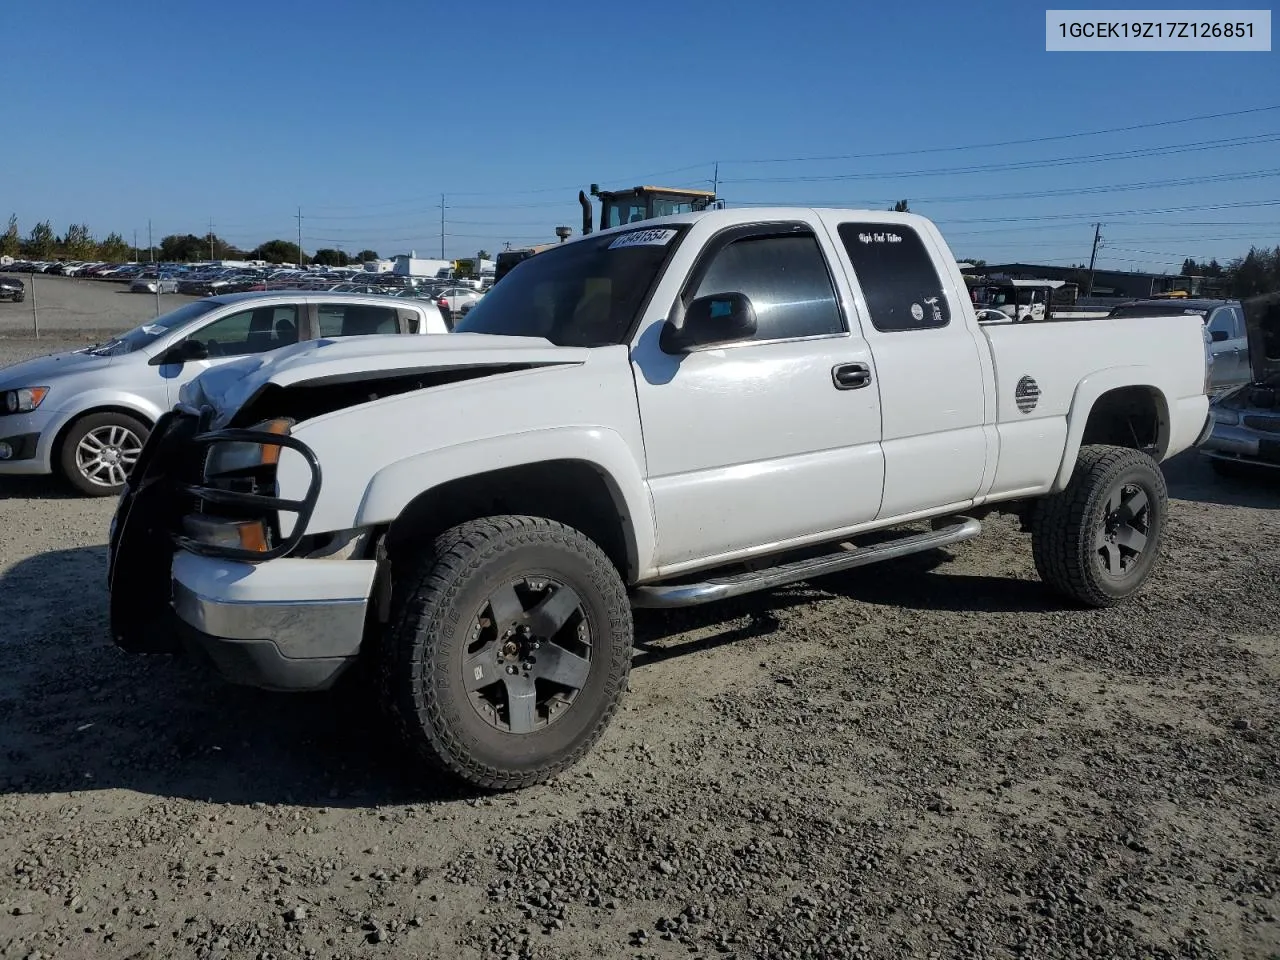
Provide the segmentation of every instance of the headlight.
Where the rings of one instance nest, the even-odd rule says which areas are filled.
[[[279,445],[248,442],[224,442],[212,444],[206,456],[203,477],[208,480],[250,475],[262,467],[275,466],[278,462],[281,449]],[[257,424],[249,429],[281,436],[288,434],[294,421],[286,418],[279,418]]]
[[[182,524],[184,534],[193,540],[214,546],[264,553],[270,549],[270,540],[266,525],[262,520],[236,520],[217,518],[196,514],[190,514],[183,517]]]
[[[1240,421],[1240,415],[1238,411],[1217,407],[1211,407],[1211,414],[1215,422],[1226,425],[1237,425]]]
[[[3,400],[5,411],[10,414],[34,411],[47,395],[49,388],[45,386],[39,386],[10,390],[4,393]]]

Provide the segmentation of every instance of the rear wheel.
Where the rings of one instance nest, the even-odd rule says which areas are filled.
[[[73,423],[63,438],[60,454],[61,471],[66,480],[81,493],[92,496],[119,496],[149,434],[149,428],[137,418],[116,411],[86,415]]]
[[[522,516],[501,516],[465,523],[442,534],[393,584],[393,608],[380,657],[383,698],[408,744],[428,763],[473,785],[491,789],[513,789],[541,782],[579,761],[602,734],[622,698],[631,663],[632,621],[626,590],[616,569],[597,545],[575,529],[545,519]]]
[[[1039,576],[1057,592],[1091,607],[1112,606],[1134,594],[1146,582],[1159,556],[1167,507],[1167,489],[1162,472],[1150,456],[1129,448],[1095,445],[1082,448],[1071,480],[1065,490],[1040,501],[1032,518],[1033,555]]]

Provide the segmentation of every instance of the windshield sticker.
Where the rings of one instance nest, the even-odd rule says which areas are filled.
[[[633,246],[646,245],[665,246],[676,234],[677,230],[666,228],[657,228],[628,232],[618,237],[610,243],[608,250]]]
[[[918,322],[923,320],[924,315],[924,311],[919,303],[912,303],[910,310],[913,318]]]

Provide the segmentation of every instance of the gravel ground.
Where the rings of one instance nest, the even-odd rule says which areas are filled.
[[[104,545],[112,502],[68,498],[54,483],[0,481],[0,643],[8,656],[0,680],[0,958],[548,957],[1280,957],[1280,649],[1280,491],[1274,479],[1226,483],[1187,456],[1165,465],[1174,499],[1166,558],[1144,593],[1122,609],[1089,613],[1063,607],[1035,579],[1028,536],[995,517],[983,537],[955,548],[703,610],[641,616],[632,691],[608,733],[584,762],[554,783],[513,795],[479,797],[418,776],[354,689],[307,697],[230,688],[177,660],[130,657],[112,647],[105,628]],[[0,340],[0,363],[59,346]]]
[[[33,331],[33,321],[38,314],[41,336],[69,338],[92,338],[129,329],[156,316],[156,295],[130,293],[126,284],[38,274],[12,273],[26,285],[26,299],[21,303],[0,302],[0,338],[30,337]],[[160,313],[167,312],[194,299],[187,296],[166,293],[160,297]]]

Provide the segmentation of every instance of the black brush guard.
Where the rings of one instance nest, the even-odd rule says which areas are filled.
[[[109,616],[113,640],[121,648],[133,653],[170,653],[180,651],[182,626],[171,606],[171,569],[174,549],[230,560],[262,562],[287,555],[299,545],[314,509],[320,486],[320,468],[314,452],[293,437],[246,429],[207,430],[213,412],[178,408],[160,417],[143,448],[119,502],[110,533],[108,559]],[[207,487],[202,484],[204,457],[210,445],[225,442],[246,442],[285,447],[298,451],[312,472],[306,496],[300,501]],[[182,517],[202,510],[204,504],[243,510],[252,517],[280,510],[298,515],[289,536],[265,552],[213,545],[193,540],[182,533]]]

